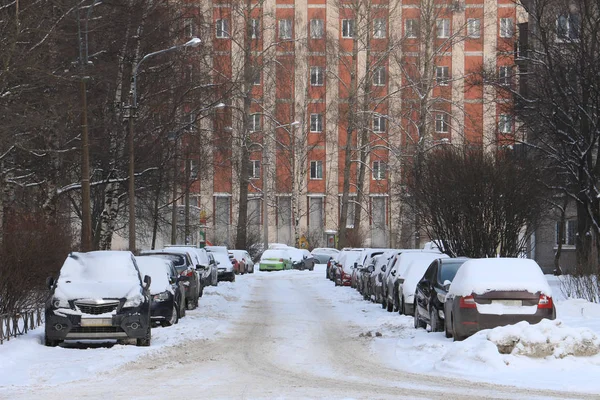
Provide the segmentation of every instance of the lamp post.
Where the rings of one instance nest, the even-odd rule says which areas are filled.
[[[263,139],[263,166],[262,170],[263,176],[263,205],[264,209],[263,214],[263,244],[264,250],[268,249],[269,243],[269,222],[267,202],[268,196],[268,191],[267,166],[268,165],[267,148],[266,143]],[[301,122],[295,121],[293,123],[280,125],[275,126],[275,129],[289,127],[294,128],[301,124],[299,123]],[[290,133],[291,135],[295,135],[294,134],[293,128]]]
[[[185,43],[180,45],[176,45],[169,48],[147,54],[135,65],[132,72],[132,76],[130,96],[130,101],[128,117],[128,129],[129,135],[128,139],[129,153],[129,186],[128,190],[129,204],[129,250],[134,252],[136,248],[135,223],[135,200],[134,163],[134,114],[137,107],[137,75],[140,65],[149,58],[154,56],[187,47],[197,47],[202,41],[198,38],[193,38]]]

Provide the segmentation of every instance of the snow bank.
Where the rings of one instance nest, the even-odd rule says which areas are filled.
[[[458,296],[467,296],[473,293],[482,294],[493,290],[526,291],[532,293],[540,292],[548,296],[552,296],[552,292],[548,283],[539,266],[534,260],[515,258],[491,258],[487,259],[474,259],[465,262],[458,271],[448,293]]]

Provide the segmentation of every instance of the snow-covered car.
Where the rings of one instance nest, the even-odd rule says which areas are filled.
[[[150,288],[150,295],[152,296],[151,315],[151,321],[160,323],[163,326],[170,326],[177,323],[180,317],[180,306],[182,299],[182,294],[179,290],[176,280],[170,277],[168,271],[170,262],[165,259],[149,256],[137,256],[136,260],[140,273],[151,277],[152,284]]]
[[[149,346],[151,342],[151,299],[149,289],[152,279],[148,276],[141,276],[133,254],[128,251],[96,251],[85,253],[71,253],[65,261],[56,280],[50,276],[46,281],[51,293],[45,306],[45,346],[56,346],[64,340],[95,339],[136,339],[137,346]]]
[[[235,282],[235,275],[234,266],[231,261],[229,255],[228,249],[224,246],[206,246],[205,249],[213,255],[215,260],[217,264],[218,276],[218,281],[226,281]]]
[[[351,286],[351,281],[352,271],[356,266],[360,255],[360,251],[356,251],[352,250],[342,251],[338,256],[335,269],[335,286]]]
[[[372,248],[366,248],[362,250],[357,263],[357,267],[353,270],[351,278],[351,286],[357,288],[360,293],[368,299],[369,294],[365,292],[368,284],[368,280],[373,269],[366,268],[374,265],[373,257],[380,255],[392,249]]]
[[[332,248],[316,248],[311,251],[311,253],[315,260],[315,263],[320,264],[325,264],[332,258],[339,253],[339,250]]]
[[[439,258],[448,258],[446,254],[428,253],[405,253],[400,256],[397,282],[396,287],[398,309],[400,314],[413,316],[414,312],[414,297],[417,284],[421,279],[432,261]]]
[[[314,259],[312,255],[308,250],[304,249],[299,249],[291,247],[287,247],[289,248],[282,249],[289,254],[292,261],[292,268],[294,269],[303,270],[307,269],[311,271],[314,270]]]
[[[185,296],[186,309],[191,310],[197,308],[202,287],[200,279],[200,273],[195,269],[198,268],[197,262],[197,256],[188,247],[182,248],[172,248],[160,250],[145,250],[141,251],[141,255],[147,255],[164,257],[173,261],[182,281],[186,287]]]
[[[463,257],[459,258],[441,258],[432,262],[417,285],[414,300],[415,306],[414,310],[415,328],[429,323],[432,333],[443,330],[444,313],[443,308],[448,289],[456,274],[461,265],[469,259]]]
[[[230,250],[229,253],[233,255],[236,260],[243,266],[243,273],[254,273],[254,264],[250,255],[246,250]]]
[[[207,286],[217,286],[218,282],[218,272],[216,264],[210,260],[208,253],[204,248],[200,248],[193,246],[169,245],[164,248],[168,250],[174,249],[193,252],[194,256],[193,260],[196,264],[196,269],[199,274],[200,284],[201,282],[200,297],[203,295],[203,288]]]
[[[473,259],[466,262],[459,269],[448,291],[444,305],[445,324],[446,337],[454,336],[454,340],[462,340],[480,330],[526,321],[534,325],[544,319],[555,319],[556,313],[550,287],[540,267],[534,260],[518,258],[490,258],[488,259]]]
[[[396,252],[396,250],[388,250],[382,254],[374,257],[374,261],[373,268],[367,280],[367,291],[371,300],[377,303],[383,304],[383,277],[386,270],[389,260]]]
[[[287,252],[287,248],[277,248],[266,250],[262,255],[259,264],[259,271],[272,271],[281,270],[292,269],[292,260],[289,253]]]

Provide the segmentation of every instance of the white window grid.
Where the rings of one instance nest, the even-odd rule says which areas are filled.
[[[259,179],[260,177],[260,167],[261,163],[260,160],[251,160],[251,173],[250,178],[253,179]]]
[[[373,119],[373,130],[374,132],[379,133],[385,132],[386,128],[386,118],[380,115],[376,115]]]
[[[498,128],[500,133],[511,133],[512,131],[512,116],[505,114],[501,114],[499,117]]]
[[[467,21],[467,36],[470,38],[480,38],[481,34],[481,23],[480,19],[474,18],[469,18]]]
[[[511,85],[511,67],[509,66],[500,66],[499,69],[498,73],[499,81],[500,85],[507,86]]]
[[[229,38],[229,20],[225,19],[218,19],[216,22],[216,37],[219,38]]]
[[[285,20],[279,20],[279,38],[285,40],[293,39],[292,38],[292,20],[288,19],[283,19]]]
[[[449,38],[450,36],[450,19],[437,19],[436,21],[437,33],[437,37],[440,38]]]
[[[311,19],[310,22],[310,35],[312,39],[319,39],[323,37],[324,33],[324,20],[322,19]]]
[[[318,113],[312,113],[310,116],[310,131],[313,132],[322,132],[323,128],[323,118],[322,114]]]
[[[324,67],[315,66],[310,68],[310,78],[311,86],[323,86],[324,82]]]
[[[417,38],[418,36],[418,20],[416,19],[409,19],[405,20],[405,37],[410,38]]]
[[[449,83],[449,67],[447,66],[437,66],[436,69],[436,81],[438,85],[443,86],[447,86]]]
[[[311,161],[310,164],[310,179],[315,180],[323,179],[323,163],[320,159],[315,161]]]
[[[383,66],[379,66],[374,69],[373,76],[373,85],[376,86],[385,86],[386,82],[386,68]]]
[[[513,25],[513,21],[512,18],[500,18],[500,37],[505,38],[512,38],[514,33]]]
[[[259,131],[261,126],[260,114],[251,114],[250,123],[250,131],[252,132]]]
[[[352,19],[343,19],[342,22],[342,37],[345,38],[353,38],[355,35],[355,21]]]
[[[577,13],[569,13],[568,15],[566,14],[559,15],[557,18],[556,34],[557,40],[563,41],[570,40],[568,41],[578,40],[580,35],[581,21],[581,16]]]
[[[449,131],[448,115],[444,113],[436,113],[435,116],[435,129],[436,133],[448,133]]]
[[[374,161],[373,163],[372,172],[373,180],[384,180],[386,175],[386,165],[384,161]]]
[[[185,18],[184,22],[185,34],[187,37],[191,38],[191,37],[195,36],[196,32],[195,22],[193,18]]]
[[[377,18],[379,19],[374,19],[373,26],[373,37],[379,39],[387,38],[386,37],[387,27],[387,23],[385,19],[381,18]]]
[[[251,19],[250,22],[250,37],[253,39],[258,39],[260,35],[260,20],[258,19]]]

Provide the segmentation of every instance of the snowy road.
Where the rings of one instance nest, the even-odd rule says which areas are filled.
[[[203,299],[210,304],[210,297],[227,288],[219,301],[227,303],[227,308],[212,307],[200,308],[173,328],[157,329],[156,339],[159,344],[167,341],[166,336],[180,335],[182,340],[170,340],[168,344],[139,355],[131,362],[118,362],[119,348],[127,350],[124,346],[116,346],[112,349],[47,349],[60,352],[59,364],[73,359],[75,371],[78,362],[93,362],[93,354],[84,361],[76,359],[82,351],[88,354],[97,351],[104,365],[103,372],[74,373],[75,380],[63,379],[59,385],[51,374],[23,385],[3,386],[0,377],[0,398],[23,399],[62,399],[66,397],[117,399],[157,399],[178,398],[201,399],[258,399],[289,398],[426,399],[590,399],[598,396],[500,386],[458,379],[407,373],[391,367],[366,339],[357,335],[362,327],[348,319],[346,306],[329,294],[333,289],[320,269],[313,272],[258,273],[241,277],[230,287],[223,284],[207,293]],[[189,330],[199,331],[196,337],[189,335]],[[114,357],[115,367],[111,367],[110,357]],[[39,368],[52,368],[49,362]]]

